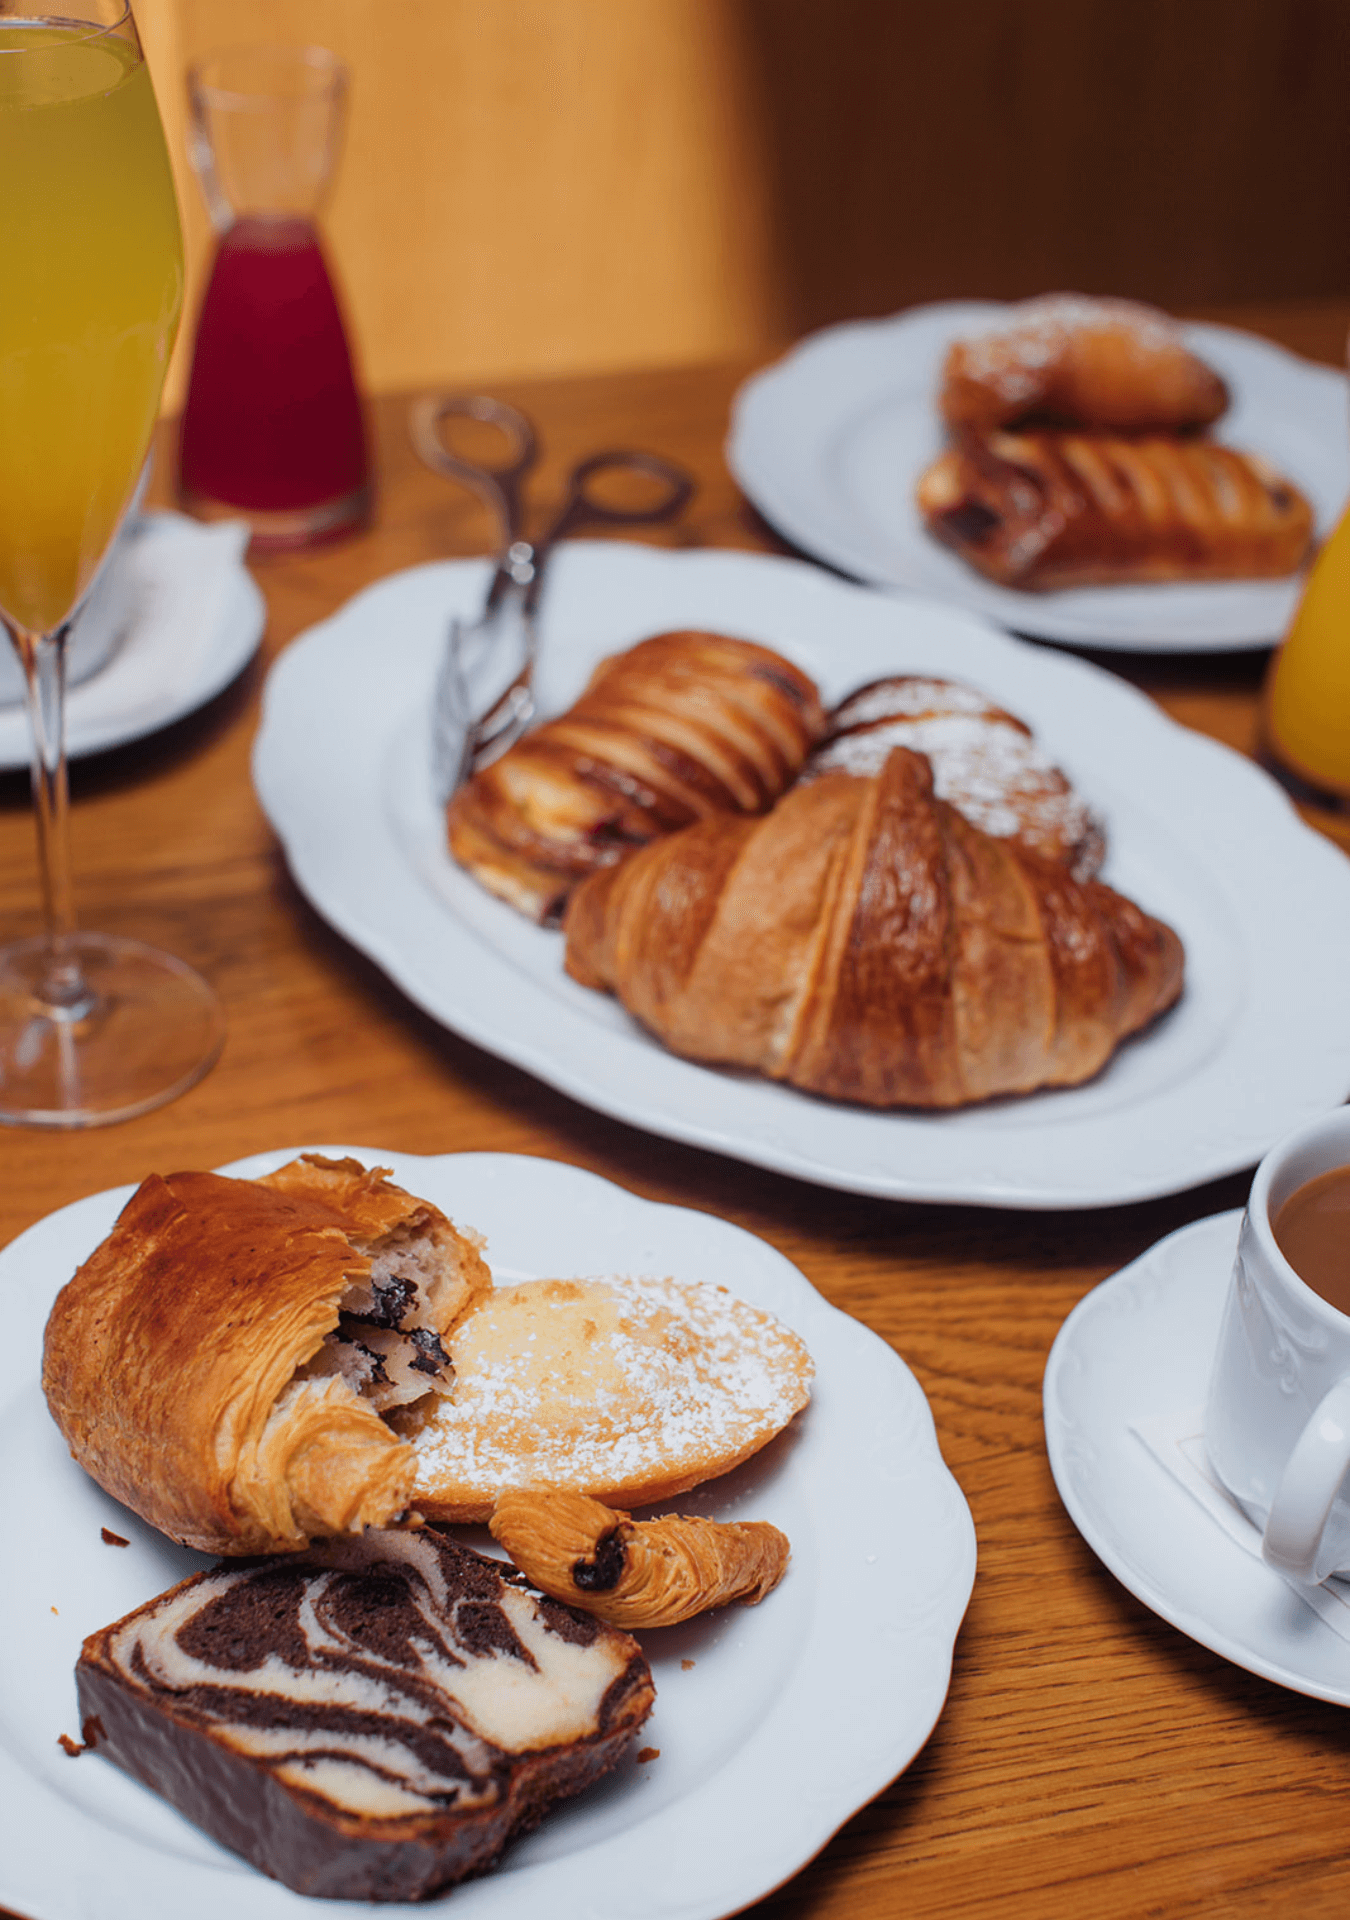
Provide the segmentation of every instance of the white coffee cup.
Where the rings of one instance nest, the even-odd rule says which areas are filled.
[[[1350,1495],[1343,1485],[1350,1465],[1350,1316],[1328,1303],[1296,1273],[1276,1244],[1271,1224],[1292,1194],[1309,1180],[1350,1164],[1350,1107],[1344,1107],[1289,1136],[1269,1152],[1256,1171],[1243,1221],[1205,1412],[1205,1437],[1210,1460],[1221,1481],[1263,1534],[1262,1555],[1272,1565],[1302,1581],[1318,1584],[1334,1573],[1350,1573]]]

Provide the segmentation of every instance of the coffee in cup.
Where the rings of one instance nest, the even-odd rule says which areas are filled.
[[[1205,1435],[1210,1461],[1223,1484],[1263,1534],[1263,1555],[1270,1563],[1304,1581],[1320,1582],[1335,1572],[1350,1573],[1350,1502],[1342,1486],[1350,1469],[1350,1108],[1341,1108],[1277,1144],[1259,1165],[1243,1220],[1206,1406]]]

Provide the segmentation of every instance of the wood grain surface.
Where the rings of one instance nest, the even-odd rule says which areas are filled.
[[[482,551],[489,532],[479,507],[417,465],[406,438],[406,397],[376,407],[380,494],[376,526],[341,546],[257,566],[270,618],[259,661],[206,709],[147,741],[76,765],[72,825],[83,923],[157,939],[203,968],[226,1000],[230,1035],[216,1070],[173,1106],[117,1128],[67,1135],[13,1129],[0,1135],[0,1244],[57,1206],[156,1169],[216,1165],[250,1152],[308,1142],[366,1142],[415,1153],[494,1148],[583,1165],[647,1197],[713,1211],[767,1238],[826,1295],[893,1343],[929,1395],[944,1455],[972,1506],[981,1556],[943,1718],[909,1771],[845,1827],[818,1859],[756,1911],[827,1920],[891,1920],[894,1915],[1028,1920],[1341,1913],[1350,1888],[1342,1794],[1350,1788],[1350,1717],[1244,1673],[1155,1618],[1104,1570],[1063,1512],[1047,1465],[1039,1397],[1047,1352],[1064,1316],[1098,1281],[1183,1223],[1243,1201],[1247,1174],[1149,1204],[1080,1213],[1023,1213],[894,1204],[834,1193],[648,1136],[585,1109],[428,1021],[304,903],[252,793],[248,763],[266,665],[299,633],[377,577],[430,558]],[[511,384],[502,393],[535,415],[546,443],[541,508],[570,460],[603,444],[648,444],[696,469],[702,490],[678,538],[688,543],[783,551],[731,484],[720,456],[730,398],[747,364]],[[1184,723],[1252,752],[1263,657],[1247,653],[1161,660],[1101,655]],[[0,940],[36,931],[39,913],[32,826],[23,776],[0,780]],[[1244,309],[1243,322],[1339,363],[1350,306]],[[155,495],[170,498],[171,438],[165,429]]]

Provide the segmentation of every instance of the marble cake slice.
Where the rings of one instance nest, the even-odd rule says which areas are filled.
[[[415,1532],[377,1531],[264,1562],[229,1563],[186,1581],[85,1640],[76,1671],[84,1741],[167,1799],[214,1838],[299,1893],[347,1899],[415,1901],[492,1864],[510,1839],[613,1767],[650,1710],[654,1692],[647,1663],[632,1638],[534,1593],[518,1576],[431,1528]]]

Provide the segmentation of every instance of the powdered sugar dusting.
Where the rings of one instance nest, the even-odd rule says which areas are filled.
[[[1179,326],[1165,313],[1141,303],[1112,298],[1098,298],[1072,293],[1057,293],[1014,304],[1000,321],[961,340],[967,376],[992,387],[1009,404],[1025,401],[1039,391],[1042,371],[1059,356],[1070,333],[1081,328],[1125,328],[1134,334],[1141,347],[1156,351],[1177,344],[1181,338]]]
[[[456,1387],[414,1438],[418,1459],[417,1495],[436,1506],[490,1504],[504,1487],[571,1488],[602,1496],[694,1485],[735,1464],[779,1431],[808,1399],[811,1362],[801,1342],[772,1315],[751,1307],[720,1287],[656,1278],[612,1278],[574,1282],[538,1281],[500,1288],[464,1323],[452,1346]]]
[[[1015,839],[1046,857],[1065,862],[1076,879],[1087,879],[1099,868],[1106,848],[1102,825],[1022,722],[964,683],[914,676],[901,676],[869,685],[848,698],[831,717],[831,732],[810,759],[803,779],[836,769],[866,778],[878,773],[891,751],[900,746],[924,754],[930,762],[936,795],[958,809],[974,825],[994,837]]]

